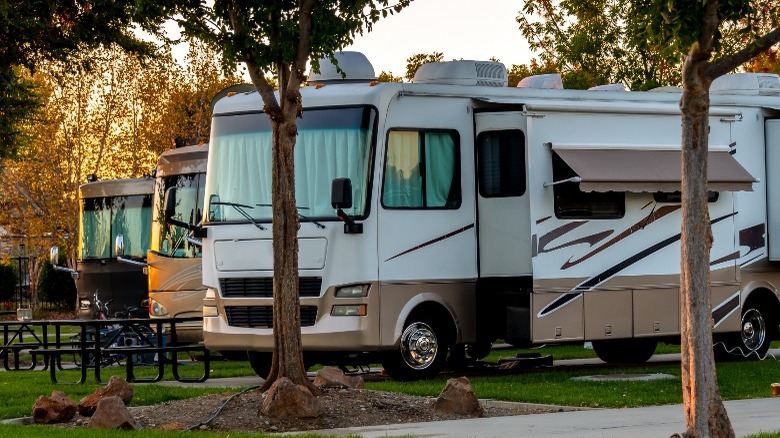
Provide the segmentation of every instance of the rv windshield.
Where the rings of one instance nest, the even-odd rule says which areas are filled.
[[[345,212],[351,216],[362,217],[366,212],[375,110],[368,106],[307,110],[297,122],[298,132],[295,148],[295,193],[301,221],[330,219],[338,220],[330,201],[332,179],[339,177],[351,178],[353,191],[353,207]],[[248,221],[244,214],[258,222],[268,222],[272,219],[271,198],[271,162],[272,136],[270,120],[262,113],[246,113],[213,117],[206,187],[208,222]]]
[[[165,192],[172,187],[176,187],[176,203],[174,219],[188,224],[198,224],[201,220],[202,212],[201,207],[204,195],[205,173],[173,175],[157,178],[155,185],[155,197],[152,227],[151,250],[166,256],[178,258],[196,258],[201,256],[201,248],[188,241],[188,230],[176,225],[169,225],[165,223],[164,213]]]
[[[115,257],[113,245],[117,235],[122,234],[124,238],[125,257],[145,258],[149,245],[151,222],[151,195],[123,196],[88,198],[82,200],[81,207],[79,254],[81,260],[96,259],[105,259]]]

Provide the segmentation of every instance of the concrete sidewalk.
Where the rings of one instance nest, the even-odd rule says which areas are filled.
[[[684,431],[684,420],[682,404],[624,409],[603,409],[543,414],[433,422],[323,430],[315,433],[339,435],[355,434],[366,438],[399,436],[471,438],[478,437],[567,437],[595,438],[600,437],[663,438]],[[764,431],[780,431],[780,397],[763,399],[728,401],[725,404],[736,435],[740,437]]]

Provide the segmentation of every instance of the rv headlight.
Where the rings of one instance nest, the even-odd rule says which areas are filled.
[[[206,306],[204,305],[202,309],[202,316],[205,317],[215,317],[219,316],[218,309],[216,306]]]
[[[151,316],[163,316],[168,315],[169,312],[165,306],[154,300],[151,300],[149,308]]]
[[[80,300],[80,308],[83,309],[90,309],[91,307],[91,301],[87,299],[84,299]]]
[[[216,299],[216,293],[215,289],[209,288],[206,290],[205,299]]]
[[[331,316],[366,316],[367,312],[367,305],[363,304],[357,305],[336,305],[332,307]]]
[[[335,294],[336,298],[354,298],[363,297],[367,296],[368,290],[368,285],[351,285],[337,288]]]

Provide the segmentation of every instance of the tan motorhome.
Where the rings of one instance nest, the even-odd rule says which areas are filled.
[[[206,289],[202,282],[201,248],[198,241],[191,238],[187,225],[194,226],[201,222],[208,148],[208,144],[171,149],[162,154],[156,166],[150,247],[147,255],[149,295],[149,313],[151,318],[164,317],[183,317],[200,316],[202,312],[202,302]],[[177,341],[198,342],[202,340],[202,323],[177,324]],[[181,223],[175,224],[166,223],[164,212],[165,195],[174,187],[176,195],[173,219]]]
[[[375,83],[372,65],[358,52],[339,53],[339,70],[325,60],[301,92],[304,106],[295,149],[296,199],[300,214],[299,246],[300,320],[306,362],[360,364],[381,362],[391,376],[404,380],[429,376],[444,368],[447,351],[464,351],[475,358],[484,357],[498,338],[515,344],[592,342],[598,356],[606,361],[643,362],[652,355],[659,341],[680,342],[680,92],[634,92],[607,90],[566,90],[550,79],[524,81],[522,88],[507,87],[507,70],[496,62],[460,61],[427,64],[419,69],[412,83]],[[778,301],[780,246],[780,179],[771,169],[780,165],[780,80],[776,74],[734,75],[713,84],[710,109],[709,160],[712,313],[715,339],[739,354],[761,356],[778,336]],[[209,350],[248,350],[250,362],[259,375],[267,373],[273,348],[272,323],[271,126],[257,92],[222,97],[214,107],[206,183],[203,225],[204,341]]]

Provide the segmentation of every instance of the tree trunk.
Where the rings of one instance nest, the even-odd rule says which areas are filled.
[[[272,154],[273,254],[274,268],[273,295],[274,299],[273,328],[275,347],[272,360],[272,368],[262,390],[266,390],[279,378],[286,377],[296,384],[311,387],[303,364],[300,316],[298,265],[298,247],[297,234],[299,225],[295,194],[294,159],[294,150],[297,134],[296,118],[300,111],[300,98],[295,99],[295,95],[300,96],[296,90],[280,97],[283,103],[278,114],[269,114],[272,121],[274,140]]]
[[[686,59],[683,71],[683,91],[680,103],[682,114],[682,214],[681,262],[681,363],[683,400],[686,423],[685,437],[695,438],[735,436],[718,389],[713,351],[710,278],[710,252],[712,237],[707,201],[707,159],[709,124],[709,89],[711,81],[704,72],[709,57],[694,48]]]

